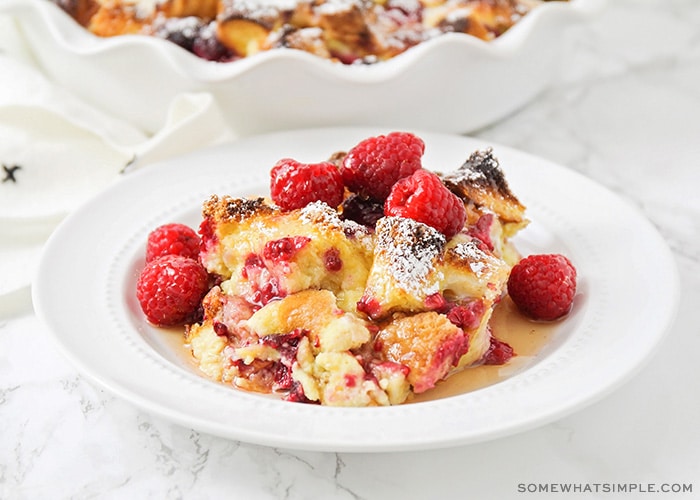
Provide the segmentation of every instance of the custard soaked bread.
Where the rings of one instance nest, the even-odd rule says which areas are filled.
[[[371,63],[391,58],[422,42],[445,33],[465,33],[487,41],[502,35],[543,0],[53,0],[85,28],[100,36],[112,36],[128,34],[142,34],[165,38],[206,59],[220,61],[230,61],[275,48],[293,48],[344,63]]]

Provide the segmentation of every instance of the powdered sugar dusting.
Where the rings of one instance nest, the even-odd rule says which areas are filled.
[[[492,179],[503,176],[498,159],[493,154],[492,148],[488,148],[483,150],[477,150],[470,154],[467,160],[455,171],[440,175],[443,180],[458,183],[467,183],[473,187],[490,185]]]
[[[482,150],[477,150],[472,153],[466,163],[468,166],[475,166],[479,165],[482,169],[491,170],[500,170],[500,165],[498,160],[493,153],[493,149],[489,147],[489,148]]]
[[[384,217],[377,222],[376,231],[377,236],[376,247],[376,258],[382,259],[387,265],[387,271],[400,287],[413,295],[424,296],[434,293],[438,291],[438,280],[429,281],[429,277],[436,267],[436,261],[442,253],[446,241],[443,235],[431,227],[411,219],[396,217]]]
[[[202,21],[198,18],[194,16],[179,18],[174,18],[166,17],[161,14],[159,14],[153,22],[154,34],[161,37],[166,38],[173,34],[182,34],[184,38],[192,39],[200,33],[200,29],[202,25]]]
[[[296,0],[227,0],[223,2],[221,17],[226,18],[237,18],[241,17],[259,21],[276,19],[280,12],[292,12],[300,2]]]
[[[165,3],[165,0],[126,0],[123,2],[127,5],[132,5],[135,10],[137,17],[144,18],[144,19],[150,17],[156,10],[156,9],[160,4]]]
[[[370,234],[367,228],[353,221],[341,219],[337,211],[324,202],[320,201],[316,201],[308,204],[300,209],[300,222],[308,224],[318,224],[333,229],[342,231],[347,235],[361,236]]]
[[[461,8],[456,9],[448,13],[445,17],[445,21],[449,23],[455,23],[461,20],[468,19],[472,14],[473,8],[466,6]]]
[[[459,243],[449,250],[452,252],[462,260],[467,262],[471,270],[478,278],[482,278],[487,272],[489,268],[488,262],[495,258],[482,251],[474,241],[472,241]]]
[[[473,241],[468,241],[459,243],[452,248],[452,251],[461,258],[469,260],[479,260],[484,258],[486,254],[478,248],[477,244]]]
[[[205,40],[212,40],[216,38],[216,23],[212,21],[201,28],[199,35],[200,39]]]
[[[418,12],[423,8],[423,4],[418,0],[390,0],[390,6],[394,8],[398,8],[406,12]]]
[[[343,229],[343,222],[336,211],[324,202],[318,201],[308,204],[300,209],[300,219],[303,223],[314,224],[320,224],[338,229]]]
[[[325,15],[336,15],[343,12],[347,12],[356,7],[360,7],[362,3],[358,0],[327,0],[322,3],[315,9],[318,14]]]

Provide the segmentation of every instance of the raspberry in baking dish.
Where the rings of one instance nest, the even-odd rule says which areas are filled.
[[[47,0],[56,3],[79,23],[94,34],[105,37],[132,34],[148,35],[166,39],[207,60],[228,62],[271,49],[296,49],[346,64],[358,63],[367,64],[389,59],[422,42],[445,33],[465,33],[488,41],[503,34],[530,11],[546,1],[568,1],[564,0]]]
[[[392,189],[416,174],[430,175],[430,190],[443,190],[460,203],[460,227],[447,233],[422,221],[421,209],[433,214],[433,197],[417,198],[410,211],[396,214],[374,202],[370,203],[372,217],[346,217],[343,210],[361,195],[346,188],[343,198],[329,205],[322,190],[299,206],[284,208],[265,197],[243,198],[212,194],[203,204],[199,261],[209,275],[210,287],[197,310],[201,317],[185,324],[185,341],[199,369],[210,379],[250,391],[279,394],[284,400],[336,406],[368,406],[401,404],[431,389],[456,372],[476,366],[507,363],[517,352],[493,335],[490,325],[491,314],[506,292],[509,275],[521,258],[510,238],[528,224],[524,207],[511,191],[491,149],[472,153],[460,168],[448,174],[429,173],[421,164],[409,177],[398,177]],[[306,191],[307,177],[294,177],[284,189]],[[339,152],[323,165],[341,169],[347,154]],[[521,279],[519,292],[528,293],[528,282]]]

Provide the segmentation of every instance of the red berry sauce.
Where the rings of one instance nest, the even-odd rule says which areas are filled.
[[[483,214],[477,221],[475,225],[469,228],[468,234],[474,238],[478,239],[490,251],[494,251],[494,244],[491,237],[491,229],[494,218],[493,214]]]
[[[370,298],[363,296],[358,302],[356,307],[358,311],[367,314],[370,318],[374,318],[378,317],[381,313],[381,305],[376,299]]]

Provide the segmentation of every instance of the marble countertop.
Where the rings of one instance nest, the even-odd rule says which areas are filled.
[[[92,385],[58,352],[45,327],[34,314],[28,286],[0,300],[0,499],[76,498],[301,499],[568,498],[559,485],[580,488],[575,498],[700,498],[700,364],[694,359],[700,351],[700,322],[696,313],[700,298],[700,21],[700,4],[695,0],[622,0],[613,2],[575,41],[554,85],[527,106],[497,124],[472,135],[518,148],[577,170],[609,188],[641,210],[669,243],[680,271],[682,291],[677,319],[665,342],[634,378],[605,398],[565,418],[528,432],[473,445],[433,451],[369,454],[304,452],[270,448],[216,438],[161,420]],[[621,485],[629,492],[609,491]]]

